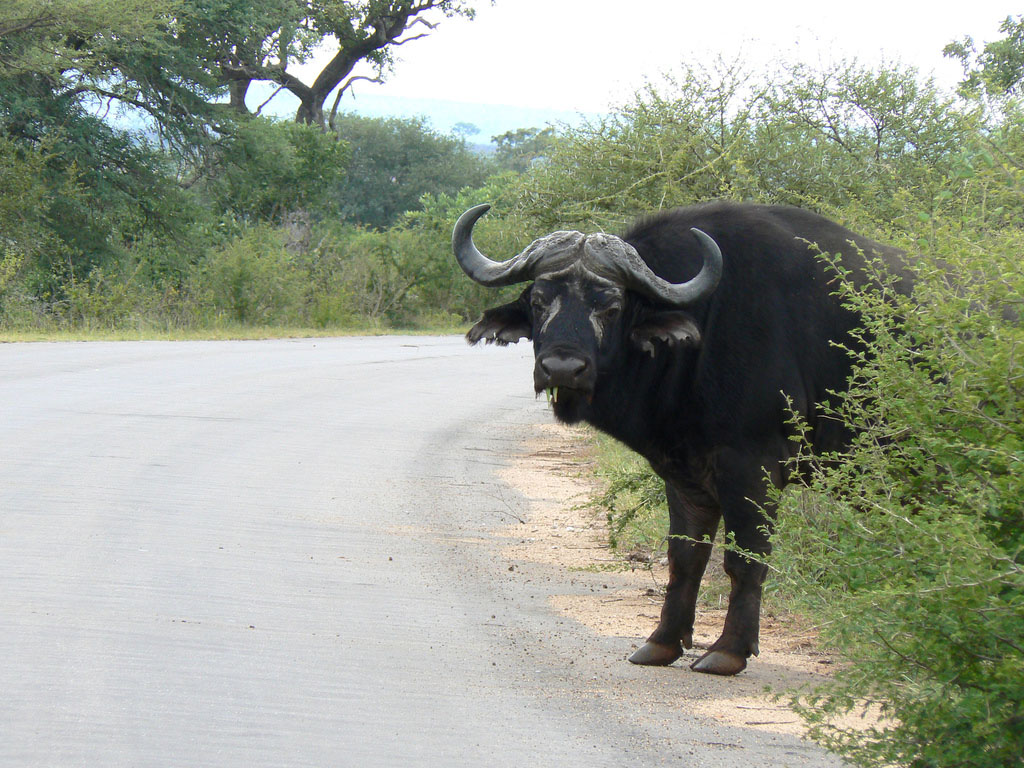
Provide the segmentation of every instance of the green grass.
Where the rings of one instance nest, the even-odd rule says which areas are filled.
[[[243,340],[401,335],[460,335],[465,329],[454,326],[420,327],[409,329],[372,327],[316,328],[307,327],[238,325],[209,328],[154,328],[86,329],[80,328],[58,329],[0,329],[0,343],[24,342],[109,341],[131,341],[152,340],[175,341],[215,340]]]
[[[598,475],[606,484],[604,491],[595,500],[595,504],[606,513],[609,527],[609,545],[619,553],[642,552],[653,555],[665,550],[665,539],[668,529],[668,513],[663,482],[653,473],[645,460],[618,442],[600,434],[595,438]]]

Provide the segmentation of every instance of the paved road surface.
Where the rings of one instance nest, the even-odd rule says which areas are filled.
[[[547,611],[546,598],[560,577],[509,579],[489,535],[506,520],[510,496],[493,472],[509,460],[532,423],[550,418],[530,392],[529,349],[470,349],[455,338],[377,338],[254,342],[35,344],[0,345],[0,766],[221,766],[645,766],[837,766],[838,762],[796,739],[712,725],[658,705],[655,694],[636,700],[636,685],[666,679],[620,661],[625,649]]]

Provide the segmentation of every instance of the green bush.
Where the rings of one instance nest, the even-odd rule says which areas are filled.
[[[307,261],[311,296],[318,322],[332,316],[344,323],[348,319],[358,318],[374,327],[407,321],[415,301],[415,290],[426,280],[437,261],[437,245],[426,241],[413,231],[399,227],[380,232],[347,226],[329,228]]]
[[[14,305],[23,303],[25,291],[25,273],[52,254],[59,260],[66,252],[62,244],[47,225],[46,211],[54,196],[54,187],[73,188],[74,184],[68,176],[55,181],[46,178],[48,166],[53,162],[56,153],[52,141],[40,142],[34,146],[26,147],[0,134],[0,324],[6,324],[21,313],[14,310]]]
[[[859,430],[851,449],[817,464],[802,493],[783,493],[776,535],[781,542],[771,562],[821,629],[822,641],[837,648],[845,660],[832,680],[798,701],[797,708],[811,726],[811,736],[861,766],[906,765],[934,768],[995,768],[1019,764],[1024,751],[1024,454],[1024,327],[1019,320],[1024,294],[1024,272],[1020,265],[1024,236],[1019,230],[977,243],[946,228],[943,251],[923,261],[914,297],[857,291],[844,285],[844,300],[863,314],[870,353],[858,355],[852,388],[834,413]],[[886,720],[867,731],[834,725],[834,716],[877,704]]]
[[[668,526],[668,510],[663,481],[652,472],[646,461],[610,438],[601,437],[599,441],[597,476],[605,482],[602,493],[593,501],[596,506],[605,511],[609,532],[609,543],[612,548],[623,553],[639,550],[652,554],[664,548]]]
[[[289,214],[298,211],[331,211],[337,209],[327,200],[337,186],[345,183],[346,171],[351,155],[348,145],[333,134],[325,133],[314,127],[253,116],[233,124],[203,164],[196,169],[195,190],[226,215],[251,224],[262,222],[283,223]]]
[[[518,210],[544,230],[567,227],[620,229],[639,213],[720,197],[732,197],[734,175],[747,148],[754,113],[761,101],[746,88],[752,77],[738,66],[722,65],[713,71],[696,66],[685,66],[680,75],[659,86],[650,85],[610,115],[554,138],[546,151],[546,161],[537,166],[524,179],[518,201]]]
[[[912,69],[894,65],[868,67],[855,61],[844,61],[823,69],[788,64],[767,75],[756,75],[737,64],[721,63],[716,68],[688,65],[677,75],[647,87],[607,117],[553,139],[544,162],[523,179],[518,210],[545,229],[567,226],[618,230],[639,213],[720,198],[799,205],[833,215],[851,206],[862,205],[879,221],[886,221],[904,212],[892,199],[902,189],[916,209],[928,208],[936,192],[952,178],[965,148],[976,143],[984,127],[981,110],[944,93]]]
[[[403,225],[417,232],[429,249],[433,262],[429,276],[418,289],[416,294],[422,306],[447,315],[458,316],[464,321],[475,321],[486,308],[511,300],[523,290],[519,285],[497,290],[484,287],[467,279],[451,253],[451,235],[454,222],[468,208],[484,203],[492,203],[493,209],[474,228],[474,239],[480,248],[496,260],[504,260],[519,252],[535,237],[545,234],[534,221],[517,216],[516,201],[519,191],[516,174],[505,173],[490,178],[485,186],[478,189],[466,189],[453,196],[445,194],[424,195],[420,202],[421,209],[407,214]]]
[[[269,226],[258,226],[249,229],[213,254],[200,271],[198,292],[207,297],[205,304],[215,311],[215,319],[224,319],[238,323],[286,323],[294,319],[303,289],[303,278],[283,244],[283,233]]]

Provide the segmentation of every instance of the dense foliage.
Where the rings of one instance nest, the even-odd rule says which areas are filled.
[[[1024,370],[1018,354],[1024,346],[1024,328],[1018,320],[1024,303],[1024,270],[1019,263],[1024,234],[1011,230],[987,237],[985,253],[973,237],[944,226],[939,248],[921,259],[914,297],[843,289],[846,301],[862,313],[871,353],[856,356],[857,369],[850,395],[842,400],[834,415],[857,427],[858,436],[849,450],[818,464],[802,493],[791,490],[782,496],[778,530],[779,550],[772,562],[820,627],[823,641],[840,649],[848,663],[839,669],[833,682],[803,699],[798,708],[813,726],[813,736],[863,765],[1010,766],[1024,754],[1024,547]],[[861,709],[874,702],[886,720],[867,730],[836,727],[833,716]]]
[[[970,37],[948,44],[944,50],[945,55],[960,60],[964,67],[966,77],[961,86],[962,93],[975,97],[983,93],[998,98],[1009,95],[1020,96],[1024,85],[1024,15],[1015,17],[1007,16],[999,26],[1004,37],[984,44],[981,51],[977,51],[974,41]]]
[[[352,157],[345,180],[335,186],[333,193],[342,220],[380,229],[395,225],[406,212],[418,209],[420,197],[426,194],[456,194],[461,188],[482,186],[492,168],[485,158],[468,150],[462,139],[433,133],[422,119],[374,119],[345,114],[336,121],[337,133],[351,148]]]
[[[291,0],[245,0],[214,4],[180,0],[139,3],[104,0],[12,0],[0,11],[0,329],[203,327],[252,323],[408,322],[415,285],[397,290],[388,300],[369,300],[358,291],[389,291],[378,275],[396,271],[395,265],[368,272],[362,255],[338,266],[338,253],[362,253],[375,236],[406,251],[441,256],[436,242],[421,244],[416,228],[384,235],[425,194],[454,194],[462,185],[482,185],[490,165],[457,139],[438,135],[419,120],[367,121],[337,113],[326,97],[343,89],[360,63],[378,78],[387,73],[395,47],[429,33],[445,16],[473,14],[463,0],[439,0],[308,3]],[[299,97],[297,122],[262,119],[249,87],[264,80]],[[322,263],[332,262],[330,274],[356,293],[345,312],[322,310],[339,299],[316,295],[316,290],[335,291],[335,282],[306,282],[311,274],[323,277]],[[333,56],[311,83],[304,83],[291,71],[325,44]],[[386,257],[394,248],[375,245],[369,252]],[[414,282],[433,272],[417,267]]]

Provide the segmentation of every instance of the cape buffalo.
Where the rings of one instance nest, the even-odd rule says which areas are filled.
[[[471,231],[490,206],[477,206],[463,213],[453,231],[453,248],[459,264],[472,280],[491,287],[529,282],[516,301],[487,310],[467,334],[467,341],[506,344],[531,338],[535,350],[534,389],[551,393],[555,418],[567,423],[588,422],[642,454],[665,482],[670,514],[667,593],[657,628],[629,660],[642,665],[671,665],[691,644],[698,591],[720,518],[740,549],[767,555],[771,520],[766,478],[779,487],[786,483],[797,444],[792,438],[792,411],[804,419],[812,448],[823,451],[841,447],[848,438],[843,425],[824,416],[817,405],[847,385],[852,359],[840,345],[857,346],[851,334],[858,320],[835,296],[835,273],[818,254],[838,254],[856,282],[867,281],[866,259],[879,258],[897,270],[899,290],[910,289],[899,251],[858,235],[819,215],[792,207],[717,202],[658,213],[638,221],[623,237],[562,230],[536,240],[510,261],[493,262],[475,247]],[[729,548],[723,556],[732,587],[723,632],[711,648],[690,666],[696,671],[723,675],[737,674],[758,651],[759,612],[766,567]]]

